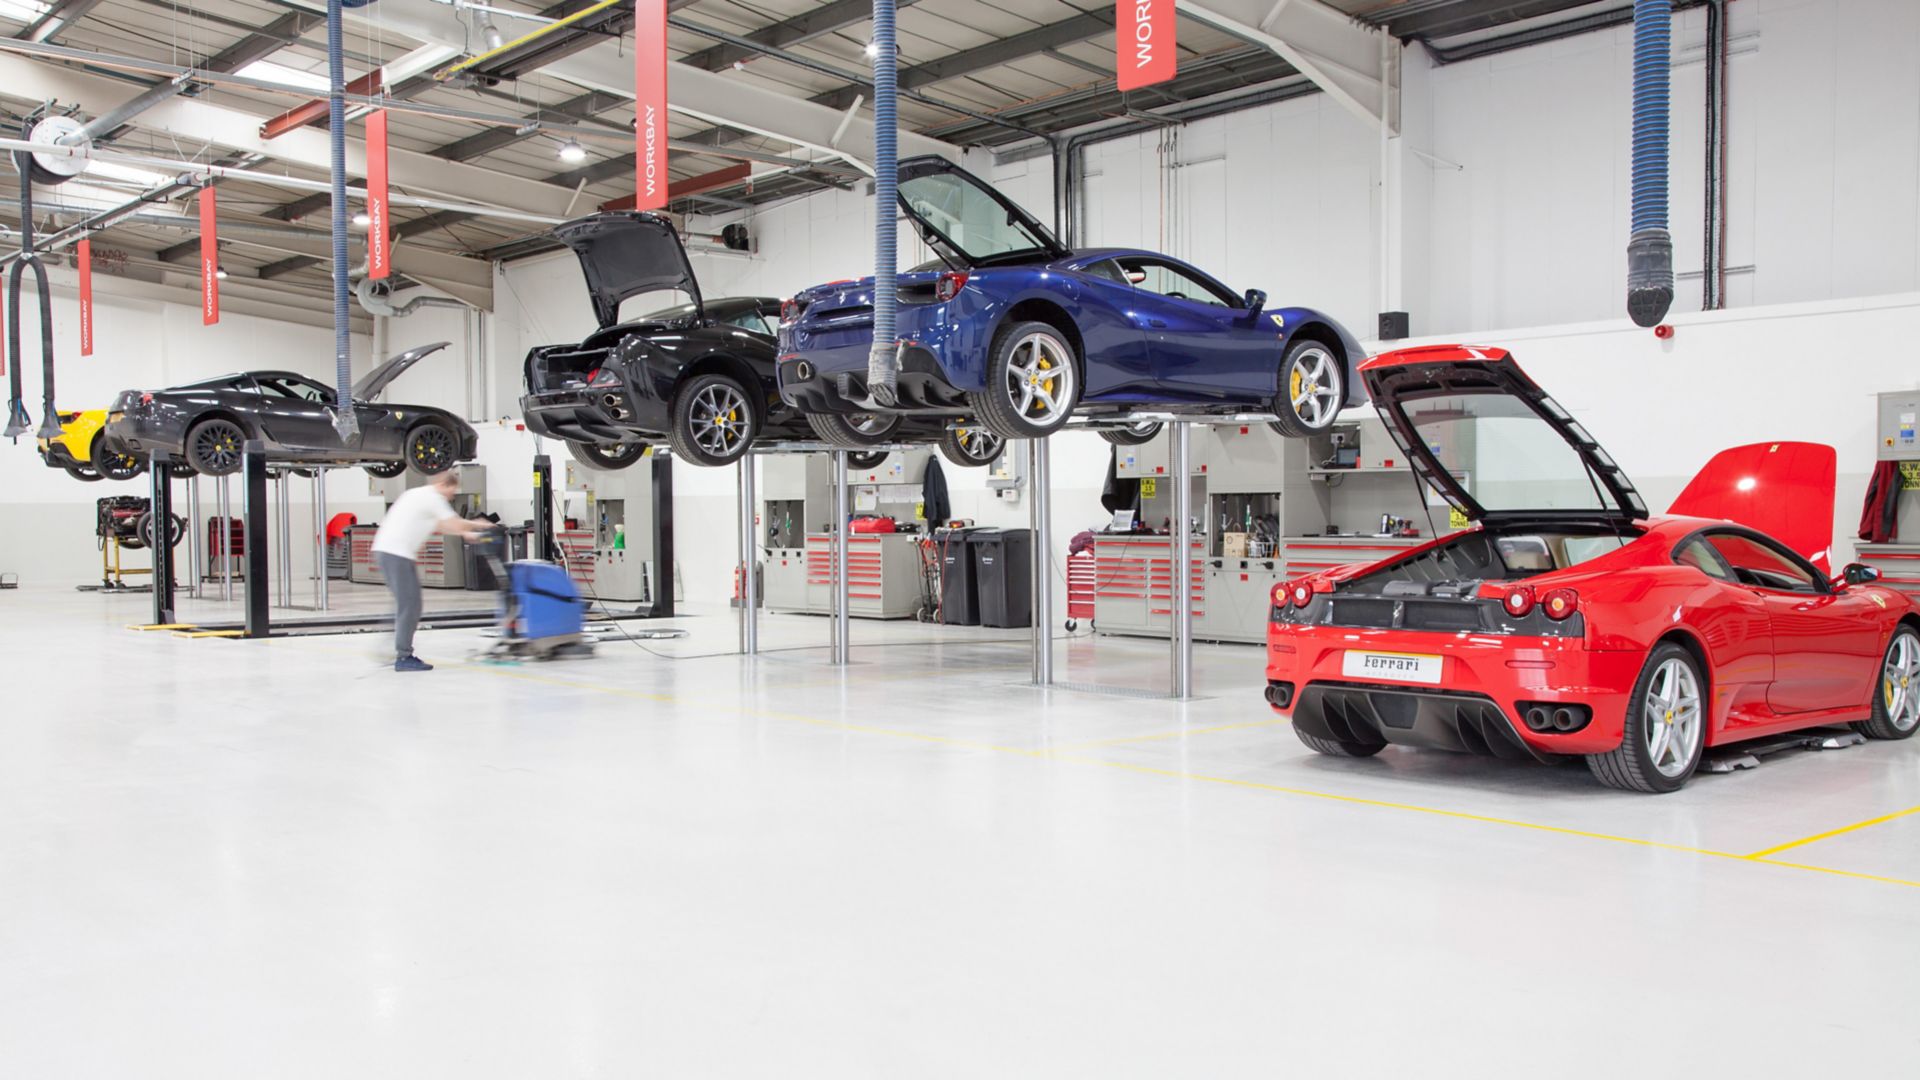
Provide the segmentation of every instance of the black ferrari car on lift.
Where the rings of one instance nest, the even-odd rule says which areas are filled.
[[[595,469],[621,469],[639,460],[649,444],[667,441],[675,454],[700,465],[719,466],[737,462],[756,442],[818,441],[803,412],[780,401],[775,375],[779,299],[750,297],[704,300],[682,243],[668,218],[655,214],[629,211],[597,213],[556,227],[552,238],[572,249],[580,261],[599,328],[582,342],[534,347],[525,360],[524,422],[537,435],[564,440],[575,459]],[[927,420],[896,430],[880,430],[873,445],[895,442],[936,442],[947,459],[963,467],[988,465],[999,455],[1004,443],[982,427]],[[685,294],[692,301],[621,322],[621,304],[636,296],[669,291]],[[871,467],[885,454],[854,455],[855,467]],[[848,419],[858,431],[859,416]]]
[[[195,472],[217,476],[238,472],[244,442],[255,437],[263,441],[269,460],[277,463],[359,465],[376,477],[395,477],[410,467],[423,474],[436,474],[476,456],[477,432],[447,410],[421,405],[379,403],[378,398],[390,383],[419,360],[448,346],[444,341],[397,354],[356,382],[350,390],[360,432],[351,442],[343,442],[334,425],[336,393],[331,386],[287,370],[243,372],[158,391],[125,390],[113,404],[103,436],[112,450],[148,457],[162,450]]]

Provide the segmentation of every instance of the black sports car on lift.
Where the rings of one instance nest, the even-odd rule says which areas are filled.
[[[775,376],[779,299],[748,297],[703,300],[684,248],[669,219],[656,214],[628,211],[599,213],[558,226],[551,236],[576,252],[600,328],[580,343],[535,347],[526,357],[522,413],[527,427],[540,436],[564,440],[575,459],[593,468],[618,469],[638,461],[649,444],[667,440],[675,454],[700,465],[719,466],[737,462],[757,441],[813,441],[818,438],[802,412],[780,401]],[[964,467],[990,464],[1004,444],[984,428],[924,420],[871,442],[937,442],[947,459]],[[684,293],[693,301],[621,323],[620,304],[633,297],[666,290]],[[855,467],[871,467],[885,454],[855,455]]]
[[[148,456],[162,450],[194,471],[215,476],[234,474],[241,468],[241,450],[246,439],[261,439],[271,462],[360,465],[376,477],[395,477],[409,467],[430,476],[476,456],[477,432],[454,414],[429,406],[377,403],[377,398],[390,383],[420,359],[448,346],[442,341],[397,354],[355,383],[351,392],[360,432],[349,444],[342,441],[335,427],[335,389],[307,376],[285,371],[242,372],[155,392],[124,391],[113,404],[103,436],[114,451]]]

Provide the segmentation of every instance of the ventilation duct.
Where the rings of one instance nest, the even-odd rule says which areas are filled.
[[[1672,0],[1635,0],[1634,35],[1631,234],[1628,249],[1628,313],[1637,326],[1657,326],[1669,312],[1674,294],[1672,244],[1668,223],[1669,152]]]

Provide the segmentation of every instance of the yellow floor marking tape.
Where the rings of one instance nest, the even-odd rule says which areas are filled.
[[[175,632],[173,636],[177,638],[189,639],[212,638],[236,638],[244,636],[245,630],[184,630]]]
[[[1745,857],[1755,860],[1765,860],[1772,855],[1916,814],[1920,814],[1920,805],[1773,846],[1753,853]]]
[[[1067,750],[1016,747],[946,736],[736,705],[728,709],[741,715],[787,720],[819,728],[882,736],[965,749],[993,751],[1025,757],[1105,767],[1142,774],[1433,816],[1747,863],[1909,887],[1920,888],[1919,881],[1770,859],[1766,855],[1830,836],[1920,812],[1917,807],[1749,855],[1433,807],[1197,773],[1080,755]],[[678,704],[692,704],[675,696],[559,679],[479,663],[447,662],[447,668],[519,679],[572,689]],[[334,652],[357,652],[361,650],[320,645]],[[1224,727],[1276,722],[1277,718]]]
[[[1074,743],[1055,747],[1054,751],[1058,753],[1100,748],[1140,742],[1174,739],[1188,736],[1260,728],[1289,722],[1287,717],[1272,717],[1264,719],[1225,724],[1207,727],[1185,729],[1142,735]]]
[[[168,631],[191,630],[195,628],[195,624],[152,624],[150,625],[128,625],[126,629],[138,632],[153,631]]]

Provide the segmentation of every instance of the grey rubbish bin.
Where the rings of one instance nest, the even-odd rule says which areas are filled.
[[[971,538],[980,603],[980,625],[1011,628],[1031,626],[1032,535],[1029,529],[984,529],[975,532]]]

